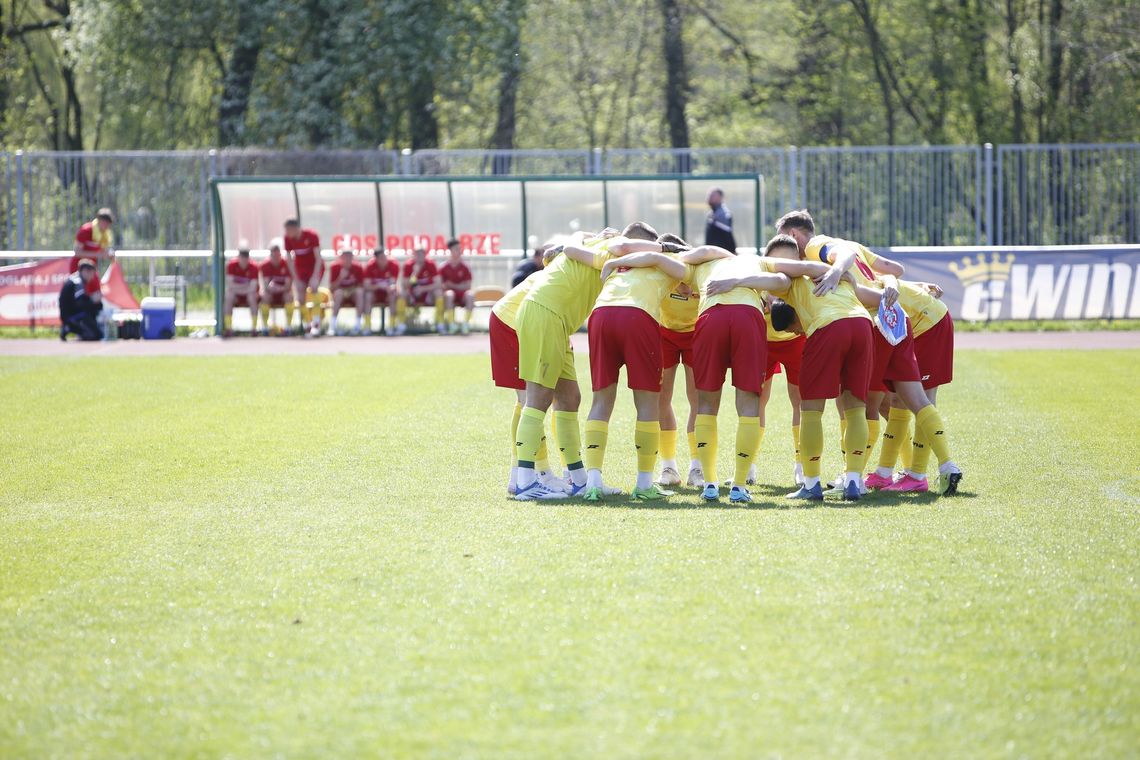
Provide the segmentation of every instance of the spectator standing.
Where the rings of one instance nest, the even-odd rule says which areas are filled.
[[[512,276],[511,283],[512,288],[516,287],[536,272],[543,269],[543,264],[544,248],[535,248],[529,258],[525,258],[516,268]]]
[[[714,245],[736,253],[736,243],[733,232],[733,222],[731,212],[724,203],[724,194],[720,187],[713,187],[708,191],[707,200],[710,210],[706,219],[706,226],[705,241],[706,245]]]
[[[69,272],[73,274],[77,272],[81,261],[85,259],[92,262],[96,266],[95,277],[86,282],[87,292],[91,294],[100,290],[100,280],[97,262],[106,261],[109,265],[114,259],[112,226],[115,218],[109,208],[100,208],[94,219],[81,225],[75,236],[74,254],[69,264]]]

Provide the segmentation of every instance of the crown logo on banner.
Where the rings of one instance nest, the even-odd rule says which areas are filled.
[[[987,262],[985,254],[980,254],[972,259],[968,256],[962,258],[961,263],[951,262],[948,267],[964,286],[993,280],[1008,281],[1015,258],[1015,254],[991,254]]]

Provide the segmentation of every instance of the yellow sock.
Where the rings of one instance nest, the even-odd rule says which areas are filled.
[[[845,411],[845,418],[847,423],[844,442],[845,454],[845,466],[847,472],[860,472],[865,458],[866,443],[868,439],[868,430],[865,407],[856,407]]]
[[[746,483],[748,471],[755,460],[760,446],[764,430],[759,423],[759,417],[739,417],[738,424],[736,442],[735,475],[734,484],[741,487]]]
[[[407,325],[408,321],[408,313],[406,299],[402,297],[398,297],[396,303],[396,318],[399,323]]]
[[[860,472],[866,472],[873,452],[874,447],[879,435],[881,423],[879,418],[867,419],[868,433],[867,443],[862,459]]]
[[[516,402],[513,411],[511,426],[511,457],[512,465],[517,459],[515,449],[515,444],[517,440],[517,434],[523,407],[520,402]]]
[[[676,460],[677,436],[678,432],[676,429],[666,430],[662,429],[660,432],[660,455],[663,460]]]
[[[698,449],[695,431],[687,432],[687,438],[690,460],[694,460],[698,459]]]
[[[232,329],[232,315],[223,315],[223,324],[224,330],[228,330]]]
[[[944,424],[938,411],[934,405],[930,404],[920,410],[916,415],[915,419],[916,431],[921,430],[927,448],[934,453],[940,465],[951,460],[949,443],[944,428]]]
[[[795,462],[802,465],[802,460],[800,442],[800,425],[792,425],[792,433],[795,452]]]
[[[455,309],[451,308],[446,310],[444,321],[448,324],[453,324],[455,321]]]
[[[293,318],[296,308],[296,303],[287,300],[285,307],[286,326],[289,330],[292,328]]]
[[[545,413],[541,410],[525,406],[522,411],[516,435],[516,457],[519,466],[533,468],[544,434],[544,423]]]
[[[899,457],[900,449],[909,427],[912,414],[908,409],[890,408],[887,424],[884,431],[878,466],[893,470]]]
[[[636,421],[634,439],[637,460],[637,466],[639,473],[654,472],[660,444],[660,426],[658,421]]]
[[[435,324],[438,325],[442,323],[444,319],[444,304],[441,300],[437,299],[434,306],[435,318]]]
[[[902,469],[911,469],[913,462],[914,445],[912,428],[909,425],[903,439],[899,454],[899,463]]]
[[[535,469],[538,471],[549,470],[549,464],[548,441],[551,438],[544,433],[535,460]]]
[[[916,426],[912,441],[912,452],[911,461],[908,470],[919,475],[925,475],[929,468],[930,448],[927,443],[924,431]]]
[[[263,303],[259,305],[259,311],[261,319],[261,324],[264,329],[268,329],[269,325],[270,308],[267,304]]]
[[[566,468],[572,471],[582,468],[581,433],[579,425],[577,412],[561,411],[556,411],[553,416],[555,420],[553,431],[557,445],[564,459]]]
[[[557,431],[558,423],[557,415],[552,415],[550,423],[551,425],[551,433],[553,440],[557,442],[559,440]],[[568,469],[568,465],[564,451],[559,448],[559,461],[563,470]]]
[[[465,312],[466,312],[465,321],[468,325],[472,321],[473,315],[473,309],[466,309]]]
[[[370,307],[363,315],[363,323],[366,330],[371,331],[372,325],[372,310]]]
[[[846,461],[847,451],[846,441],[847,425],[847,420],[844,414],[840,413],[840,437],[839,437],[841,449],[841,454]]]
[[[717,415],[697,414],[694,431],[698,456],[704,475],[705,483],[718,483],[716,468],[717,460]]]
[[[815,411],[801,410],[801,430],[800,435],[802,463],[805,477],[820,479],[821,467],[821,461],[824,445],[822,417],[823,411]]]
[[[299,306],[302,327],[306,329],[310,321],[310,309],[307,303],[301,303]]]
[[[585,427],[585,440],[584,463],[588,470],[592,469],[601,470],[603,465],[605,452],[608,439],[608,422],[600,420],[587,420]]]

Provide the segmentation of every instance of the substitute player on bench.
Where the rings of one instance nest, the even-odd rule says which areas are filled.
[[[399,265],[392,259],[388,257],[384,249],[379,248],[372,251],[372,260],[364,267],[364,296],[364,335],[370,335],[372,331],[372,308],[379,306],[382,318],[384,309],[388,309],[388,317],[384,332],[390,335],[394,332],[396,323],[395,312],[398,296],[399,278],[400,272]]]
[[[281,308],[285,314],[285,323],[283,331],[287,334],[291,332],[295,303],[292,288],[293,280],[288,262],[283,258],[280,246],[275,241],[269,245],[269,258],[258,266],[261,280],[260,300],[260,309],[263,328],[268,334],[270,322],[271,310]]]
[[[464,255],[459,240],[453,238],[448,243],[449,259],[438,268],[445,301],[445,322],[451,335],[461,331],[465,335],[469,333],[474,307],[474,294],[472,290],[472,272],[463,260]],[[465,308],[465,317],[462,323],[456,323],[454,310],[459,307]]]
[[[355,324],[351,331],[351,335],[360,335],[362,330],[364,275],[364,267],[354,260],[353,250],[342,250],[330,269],[329,287],[333,297],[331,324],[333,332],[337,335],[345,335],[338,321],[340,309],[345,305],[351,305],[356,311]]]
[[[235,306],[243,306],[248,308],[251,316],[251,336],[257,335],[259,283],[259,267],[250,260],[250,250],[242,248],[238,252],[238,256],[227,263],[225,271],[225,291],[223,301],[223,337],[233,337],[232,314]]]
[[[433,306],[435,314],[435,328],[441,335],[446,331],[443,322],[444,303],[441,289],[438,269],[435,263],[428,259],[427,252],[425,248],[416,248],[413,253],[413,258],[404,264],[402,272],[402,295],[397,307],[397,316],[400,324],[397,325],[397,334],[403,334],[407,331],[410,314],[421,306]]]
[[[307,337],[319,337],[321,330],[321,295],[319,291],[324,272],[324,265],[321,253],[319,237],[314,229],[301,227],[297,219],[288,219],[284,226],[284,248],[289,256],[295,299],[301,308],[302,330],[308,329]]]

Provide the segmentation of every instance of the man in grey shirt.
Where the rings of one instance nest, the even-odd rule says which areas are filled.
[[[715,245],[735,253],[736,249],[736,244],[733,232],[731,211],[724,205],[724,193],[719,187],[714,187],[708,191],[707,199],[710,209],[706,219],[706,228],[705,241],[706,245]]]

